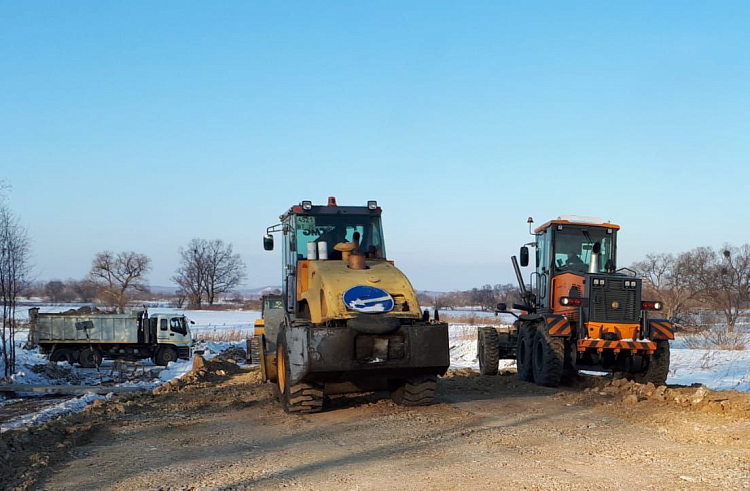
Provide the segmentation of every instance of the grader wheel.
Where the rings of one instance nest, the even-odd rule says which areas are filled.
[[[558,337],[550,336],[544,325],[536,329],[533,344],[533,364],[534,379],[538,385],[549,387],[558,387],[562,378],[564,365],[565,349],[565,339]]]
[[[531,329],[530,324],[523,324],[519,330],[517,352],[517,371],[519,379],[528,382],[534,382],[533,359],[532,353],[533,349],[535,330]]]
[[[480,327],[478,333],[477,345],[480,370],[481,375],[496,375],[498,372],[499,358],[499,340],[497,332],[493,327]]]
[[[648,368],[643,372],[630,375],[635,382],[643,384],[652,383],[656,386],[664,385],[668,376],[670,359],[670,350],[669,341],[657,341],[657,348],[654,354],[650,358],[648,362]]]

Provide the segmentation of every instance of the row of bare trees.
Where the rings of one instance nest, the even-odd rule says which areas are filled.
[[[514,284],[498,284],[494,285],[486,284],[481,287],[468,290],[441,293],[437,295],[422,294],[418,297],[421,305],[432,305],[441,310],[447,309],[452,310],[478,307],[484,311],[490,311],[494,309],[498,303],[502,302],[511,305],[514,303],[521,303],[520,295],[517,288]]]
[[[180,265],[172,279],[180,288],[178,292],[179,297],[178,301],[180,308],[187,299],[191,307],[200,308],[205,302],[212,306],[221,296],[234,290],[246,277],[245,266],[239,255],[233,252],[233,245],[218,239],[214,240],[194,239],[187,246],[180,249]],[[97,254],[93,261],[88,280],[96,287],[97,297],[117,307],[120,314],[135,293],[148,291],[146,276],[151,268],[151,261],[148,256],[134,252],[125,252],[115,253],[107,251]],[[58,287],[48,283],[48,287]]]
[[[30,252],[30,243],[26,229],[21,225],[18,218],[7,205],[5,192],[10,188],[0,181],[0,299],[2,303],[2,326],[0,332],[4,377],[8,377],[15,372],[16,356],[16,347],[15,338],[17,325],[16,320],[17,299],[29,280],[30,266],[29,258]]]
[[[115,253],[108,250],[95,255],[88,277],[81,280],[70,280],[66,281],[55,279],[29,289],[29,293],[35,293],[46,297],[53,302],[79,301],[92,303],[95,299],[112,306],[122,313],[129,302],[137,298],[143,298],[149,291],[147,276],[151,269],[151,259],[146,255],[130,251]],[[180,248],[181,264],[173,279],[180,287],[178,291],[178,304],[181,308],[186,298],[192,307],[200,307],[205,302],[212,306],[219,297],[233,291],[245,277],[245,266],[239,255],[234,253],[232,245],[219,240],[210,240],[194,239],[184,248]]]
[[[233,247],[231,243],[225,243],[221,240],[208,240],[196,238],[190,241],[187,246],[180,249],[180,265],[172,279],[179,286],[182,293],[181,304],[186,299],[191,307],[200,308],[205,301],[209,305],[213,305],[220,295],[231,292],[246,278],[245,266],[239,254],[233,253]]]
[[[645,259],[632,266],[644,280],[645,290],[644,295],[652,295],[665,303],[665,316],[679,320],[687,320],[692,312],[699,308],[708,308],[723,315],[729,332],[733,332],[739,319],[750,313],[750,243],[738,247],[727,245],[717,250],[707,247],[701,247],[679,254],[660,253],[647,255]]]

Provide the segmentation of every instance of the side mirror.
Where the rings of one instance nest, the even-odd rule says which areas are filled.
[[[195,321],[191,320],[190,319],[190,324],[193,325],[195,325]]]
[[[274,247],[274,240],[272,235],[268,234],[265,234],[263,238],[263,246],[266,251],[272,251]]]
[[[504,312],[507,310],[507,306],[506,303],[498,303],[496,306],[496,311],[499,312]]]
[[[523,246],[520,250],[520,264],[523,268],[524,267],[528,266],[529,262],[529,251],[527,246]]]

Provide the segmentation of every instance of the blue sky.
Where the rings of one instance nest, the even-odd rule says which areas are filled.
[[[509,258],[528,237],[525,218],[532,216],[539,222],[565,214],[593,215],[621,223],[619,264],[626,265],[653,251],[682,251],[701,245],[750,242],[746,223],[750,151],[750,3],[714,2],[694,6],[684,2],[460,2],[4,2],[0,2],[0,177],[13,185],[9,201],[33,236],[36,273],[40,279],[84,276],[97,250],[137,250],[153,258],[152,284],[166,285],[177,264],[177,249],[194,237],[230,240],[248,264],[249,287],[280,283],[280,257],[262,250],[261,235],[285,208],[306,198],[319,202],[334,194],[342,205],[377,199],[383,207],[388,253],[420,289],[446,290],[513,281]]]

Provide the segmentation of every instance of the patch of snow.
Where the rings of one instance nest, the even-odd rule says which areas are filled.
[[[670,368],[667,384],[690,385],[696,383],[700,383],[711,389],[718,390],[734,389],[750,393],[750,351],[744,350],[717,350],[695,349],[672,349],[670,353]]]
[[[4,423],[0,427],[0,432],[4,432],[17,427],[38,425],[56,417],[75,412],[82,411],[87,405],[96,400],[108,399],[112,397],[112,392],[106,396],[92,394],[88,394],[72,399],[66,400],[33,413],[20,416]]]

